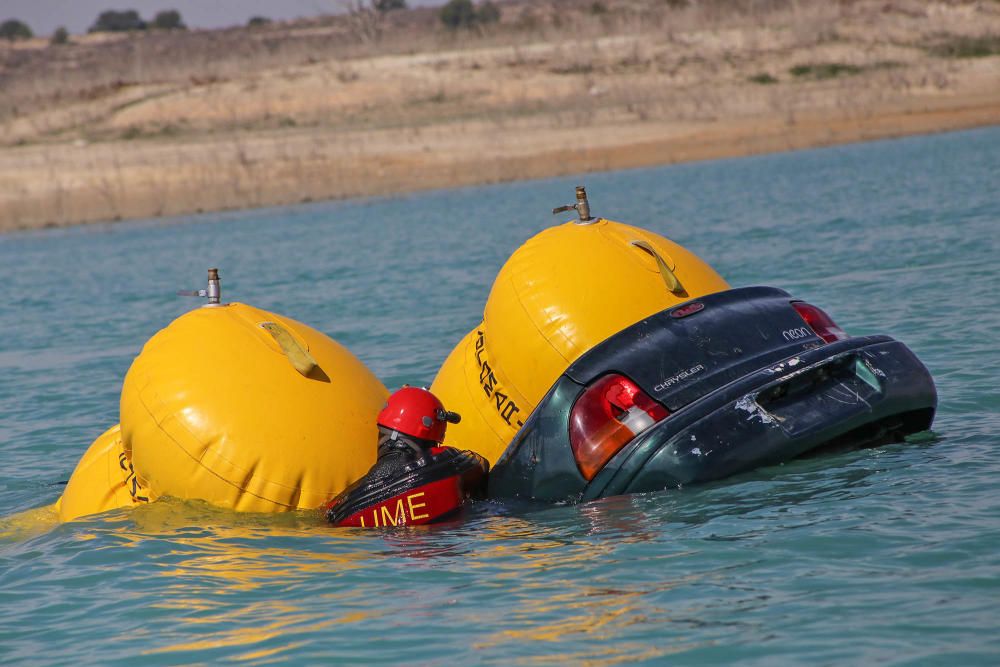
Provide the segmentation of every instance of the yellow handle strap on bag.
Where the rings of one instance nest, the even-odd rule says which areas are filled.
[[[301,375],[308,377],[319,365],[312,355],[297,342],[287,329],[275,322],[263,322],[259,325],[272,336],[292,365]]]
[[[651,244],[642,240],[633,240],[630,244],[652,255],[655,259],[660,273],[668,290],[677,295],[682,296],[686,294],[686,291],[674,273],[666,263],[662,257]]]

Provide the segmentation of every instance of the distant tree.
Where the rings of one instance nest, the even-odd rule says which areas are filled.
[[[490,0],[485,0],[476,11],[476,19],[478,23],[483,24],[495,23],[499,21],[501,16],[500,8]]]
[[[155,29],[176,30],[186,30],[187,28],[183,22],[180,13],[176,10],[165,10],[157,13],[150,26]]]
[[[340,5],[346,10],[347,18],[352,31],[356,35],[364,42],[375,42],[379,40],[382,32],[385,13],[394,9],[405,8],[405,1],[395,0],[341,0]]]
[[[8,40],[13,41],[20,39],[29,39],[33,37],[33,33],[28,25],[16,19],[9,19],[0,24],[0,38],[4,38]]]
[[[442,22],[447,27],[451,29],[455,29],[472,27],[476,21],[476,10],[471,0],[450,0],[441,8],[439,16]]]
[[[447,28],[454,29],[479,27],[486,24],[498,22],[501,15],[500,9],[490,0],[486,0],[477,8],[471,0],[450,0],[441,8],[439,16]]]
[[[50,45],[63,45],[68,43],[69,39],[69,33],[65,27],[59,26],[53,33],[50,38]]]
[[[145,30],[147,26],[135,10],[126,10],[122,11],[108,10],[100,14],[94,24],[89,28],[89,32],[119,32],[137,30]]]
[[[266,17],[260,16],[253,16],[248,20],[247,26],[252,28],[265,26],[271,23],[271,19]]]

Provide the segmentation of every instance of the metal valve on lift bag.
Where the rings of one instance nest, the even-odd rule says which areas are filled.
[[[204,306],[209,307],[219,306],[221,303],[221,285],[218,268],[209,268],[207,289],[193,290],[177,290],[177,296],[186,296],[207,298],[208,302]]]

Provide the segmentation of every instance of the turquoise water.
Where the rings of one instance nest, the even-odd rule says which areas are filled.
[[[985,130],[793,153],[408,196],[0,236],[0,513],[9,514],[54,502],[85,446],[116,419],[122,377],[146,338],[197,303],[173,292],[203,286],[206,267],[220,266],[225,296],[305,321],[348,346],[389,385],[429,382],[455,341],[478,321],[493,278],[505,258],[529,236],[553,223],[550,207],[569,202],[578,180],[586,184],[596,213],[653,229],[683,243],[709,261],[734,285],[773,284],[822,306],[851,334],[886,332],[909,344],[936,377],[941,401],[933,436],[914,443],[793,462],[707,486],[539,510],[483,504],[457,525],[383,532],[332,530],[308,513],[280,516],[240,515],[198,504],[169,501],[0,539],[0,664],[414,663],[561,664],[995,664],[1000,661],[1000,372],[1000,127]]]

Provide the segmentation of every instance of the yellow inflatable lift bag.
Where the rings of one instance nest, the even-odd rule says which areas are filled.
[[[353,354],[327,336],[299,322],[245,304],[235,303],[202,307],[180,317],[148,341],[126,375],[120,402],[121,423],[97,439],[77,466],[57,507],[62,521],[167,496],[201,500],[240,511],[269,512],[316,508],[365,474],[376,459],[376,416],[387,398],[387,389]]]
[[[71,476],[63,493],[56,506],[60,520],[65,522],[84,516],[122,507],[128,507],[155,499],[148,491],[139,485],[122,443],[120,425],[116,424],[96,439],[81,458]]]
[[[658,312],[694,298],[730,288],[707,263],[686,249],[661,236],[633,226],[598,218],[583,222],[571,222],[541,232],[521,246],[501,268],[487,300],[482,323],[461,340],[440,368],[431,388],[448,409],[461,413],[462,422],[448,427],[447,445],[475,450],[494,464],[521,426],[559,376],[580,356],[615,333]]]

